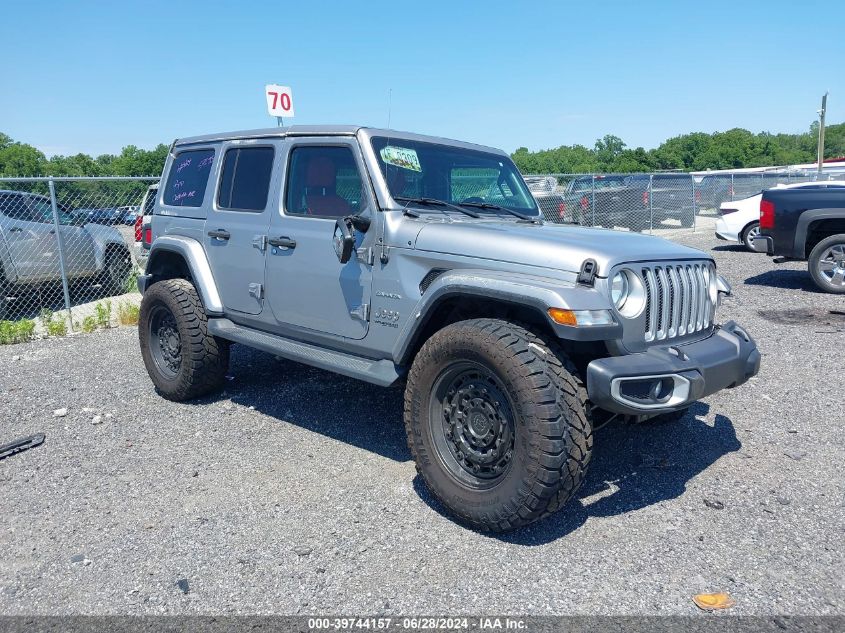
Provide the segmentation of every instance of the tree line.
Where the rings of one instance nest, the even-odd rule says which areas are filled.
[[[522,173],[628,173],[670,170],[695,171],[788,165],[816,162],[818,123],[814,123],[806,133],[793,134],[761,132],[756,134],[741,128],[712,133],[695,132],[670,138],[654,149],[646,150],[641,147],[630,149],[619,136],[607,135],[597,141],[592,149],[578,144],[531,152],[522,146],[511,155]],[[845,157],[845,123],[825,127],[825,158]]]
[[[563,145],[556,148],[531,152],[525,147],[519,148],[511,155],[522,173],[627,173],[666,170],[694,171],[797,164],[815,162],[818,124],[814,122],[806,133],[793,134],[761,132],[756,134],[741,128],[712,133],[695,132],[670,138],[654,149],[630,148],[619,137],[607,135],[597,140],[592,149],[582,145]],[[160,176],[167,155],[168,145],[160,144],[150,151],[131,145],[124,147],[119,155],[105,154],[95,157],[82,153],[71,156],[53,156],[49,158],[36,148],[0,132],[0,176]],[[825,158],[845,156],[845,123],[826,126]]]

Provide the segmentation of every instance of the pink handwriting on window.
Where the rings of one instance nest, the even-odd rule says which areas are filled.
[[[192,161],[193,160],[189,158],[180,163],[177,169],[177,173],[181,172],[182,170],[190,165]]]
[[[210,165],[213,161],[213,155],[202,160],[197,166],[198,170]]]
[[[181,188],[183,185],[184,187],[184,181],[180,180],[176,180],[178,181],[175,181],[173,186],[174,190]]]

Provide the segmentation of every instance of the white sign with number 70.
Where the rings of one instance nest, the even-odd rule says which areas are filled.
[[[292,92],[290,87],[270,84],[272,85],[266,85],[265,90],[268,112],[270,116],[279,117],[294,117],[294,110],[292,98]]]

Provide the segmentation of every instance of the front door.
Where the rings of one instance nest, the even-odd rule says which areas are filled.
[[[88,228],[73,225],[73,218],[69,211],[63,208],[58,208],[58,214],[59,228],[61,236],[61,246],[63,250],[65,270],[69,278],[91,276],[97,272],[94,240],[89,230],[105,232],[111,237],[115,229],[93,225]],[[50,199],[38,197],[31,197],[29,201],[36,216],[43,223],[49,225],[50,234],[55,237],[55,224]],[[55,239],[55,248],[59,249],[59,241]]]
[[[52,226],[45,223],[35,213],[28,201],[29,196],[15,193],[0,194],[0,231],[5,239],[6,245],[13,269],[19,282],[34,282],[60,278],[58,254],[54,236],[51,232]]]
[[[278,208],[278,197],[270,192],[270,183],[278,179],[274,172],[281,143],[277,141],[246,142],[238,141],[223,145],[219,179],[205,225],[205,247],[222,302],[227,311],[255,314],[262,312],[264,301],[264,262],[270,208]]]
[[[370,264],[360,262],[354,257],[344,265],[338,262],[332,240],[336,218],[362,213],[374,214],[375,207],[372,194],[362,183],[363,164],[358,146],[352,139],[348,140],[294,139],[289,147],[284,193],[280,212],[274,213],[271,219],[266,267],[267,298],[275,319],[282,330],[289,325],[352,339],[361,339],[367,334],[372,273]]]

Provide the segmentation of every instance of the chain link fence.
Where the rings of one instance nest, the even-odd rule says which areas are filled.
[[[0,344],[28,340],[34,337],[92,330],[135,319],[140,298],[136,290],[136,277],[144,265],[140,239],[139,209],[149,187],[160,180],[152,177],[58,178],[0,178]],[[640,174],[549,174],[525,176],[527,182],[547,221],[661,234],[681,230],[712,230],[721,202],[746,198],[774,185],[814,180],[815,172],[773,171],[756,173],[714,174],[666,173]],[[471,178],[465,176],[462,186],[474,186]]]
[[[700,174],[682,173],[622,174],[554,174],[526,175],[525,178],[547,221],[653,233],[684,229],[691,230],[712,228],[719,213],[719,207],[724,202],[747,198],[775,185],[811,181],[817,177],[814,172],[785,171],[775,172]]]
[[[149,186],[159,178],[113,178],[0,178],[0,343],[14,343],[45,335],[58,335],[107,327],[136,320],[139,301],[135,278],[142,265],[136,223],[142,199]]]

